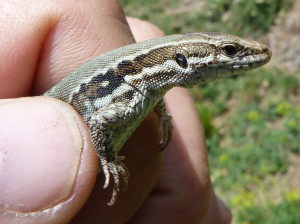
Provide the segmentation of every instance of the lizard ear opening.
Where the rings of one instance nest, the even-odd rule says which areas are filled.
[[[176,57],[175,59],[178,65],[183,68],[187,68],[188,66],[187,60],[185,56],[183,54],[179,53],[178,54],[177,52]]]

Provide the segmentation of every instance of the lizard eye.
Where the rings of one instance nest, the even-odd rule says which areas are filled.
[[[182,54],[181,53],[177,53],[179,54],[176,54],[176,59],[175,59],[178,65],[183,68],[187,68],[188,66],[186,57]]]
[[[228,56],[232,56],[231,57],[235,55],[238,51],[239,50],[235,47],[237,46],[231,45],[224,45],[226,46],[222,47],[223,52]]]

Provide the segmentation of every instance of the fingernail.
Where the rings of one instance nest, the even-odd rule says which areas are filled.
[[[14,100],[6,100],[0,101],[0,198],[0,207],[6,210],[20,212],[39,211],[52,206],[70,197],[74,184],[78,168],[79,169],[82,144],[81,135],[70,108],[54,100],[46,99],[42,97],[26,98]]]

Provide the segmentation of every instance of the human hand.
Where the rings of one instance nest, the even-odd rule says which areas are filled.
[[[206,151],[202,128],[190,96],[186,90],[174,89],[167,94],[166,102],[173,119],[174,131],[173,138],[168,148],[161,154],[156,146],[159,141],[157,134],[159,122],[155,114],[151,113],[126,144],[119,154],[126,157],[125,162],[131,173],[128,191],[119,194],[116,205],[110,207],[106,205],[111,195],[111,189],[102,190],[104,176],[100,173],[97,181],[98,159],[92,145],[88,128],[77,113],[71,107],[60,101],[43,97],[31,97],[0,101],[0,169],[1,197],[0,223],[65,223],[69,222],[78,223],[152,223],[229,223],[230,217],[228,210],[220,204],[213,192],[209,177]],[[14,98],[41,94],[90,58],[113,49],[133,42],[133,37],[120,7],[117,1],[109,0],[61,1],[49,0],[1,1],[1,42],[0,98]],[[129,19],[130,27],[137,41],[163,35],[155,26],[133,19]]]

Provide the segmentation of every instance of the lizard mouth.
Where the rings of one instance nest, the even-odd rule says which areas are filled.
[[[239,55],[238,57],[234,58],[223,57],[205,64],[203,67],[203,64],[196,69],[195,75],[198,80],[200,79],[204,82],[209,82],[218,79],[230,76],[236,75],[246,70],[255,69],[253,68],[259,67],[269,62],[271,58],[272,52],[268,47],[264,45],[260,48],[256,54],[252,53],[253,54],[243,55],[244,56]]]
[[[242,69],[240,70],[255,68],[265,64],[269,62],[272,54],[270,49],[266,47],[266,50],[262,53],[249,55],[241,57],[232,64],[231,67],[233,69]]]
[[[271,56],[271,52],[268,53],[270,54],[262,54],[252,55],[245,57],[239,57],[238,59],[234,60],[219,61],[222,65],[223,66],[218,66],[215,64],[209,64],[205,67],[201,67],[195,71],[195,76],[197,80],[201,79],[203,84],[204,83],[212,81],[226,77],[233,76],[243,72],[243,71],[250,70],[265,64],[270,60]]]

